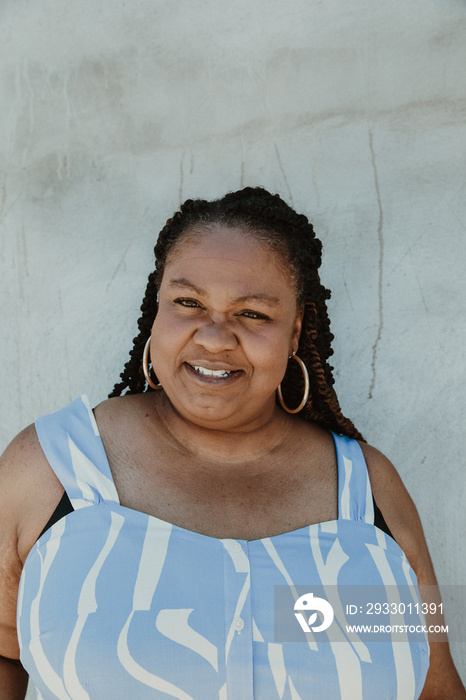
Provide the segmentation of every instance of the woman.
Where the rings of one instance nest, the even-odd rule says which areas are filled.
[[[34,681],[40,698],[159,698],[251,700],[326,698],[465,698],[446,644],[431,644],[429,664],[426,640],[376,644],[336,643],[312,636],[295,645],[274,640],[274,591],[278,585],[305,585],[315,591],[331,584],[413,584],[436,584],[418,515],[392,464],[366,442],[339,409],[329,363],[331,337],[325,302],[329,295],[320,282],[321,245],[307,219],[261,188],[247,188],[215,202],[187,201],[162,230],[155,249],[157,268],[150,276],[131,358],[109,399],[92,411],[84,397],[37,422],[15,438],[2,459],[0,491],[2,498],[0,647],[4,700],[23,698],[26,680],[18,655]],[[21,570],[18,603],[18,632],[14,621]]]

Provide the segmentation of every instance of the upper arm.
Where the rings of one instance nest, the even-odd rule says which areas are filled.
[[[34,426],[29,426],[14,439],[0,458],[0,655],[12,659],[19,659],[19,649],[16,628],[16,608],[19,582],[23,565],[28,553],[50,516],[63,491],[62,487],[53,473],[40,447]]]
[[[416,575],[419,586],[438,585],[418,512],[399,475],[389,460],[376,449],[364,443],[360,443],[367,465],[374,498],[394,538],[406,555]],[[425,685],[419,700],[466,700],[466,693],[452,661],[447,642],[434,642],[430,641],[430,664]]]
[[[418,512],[398,473],[392,463],[381,453],[373,447],[364,443],[360,443],[366,461],[373,494],[376,502],[394,538],[406,555],[417,576],[419,584],[433,585],[437,583]]]

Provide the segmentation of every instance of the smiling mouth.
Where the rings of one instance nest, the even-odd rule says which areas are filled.
[[[200,379],[209,382],[224,382],[227,380],[231,380],[240,376],[244,372],[241,370],[234,370],[220,369],[216,370],[210,369],[197,365],[191,365],[188,363],[184,363],[190,373],[196,376]]]

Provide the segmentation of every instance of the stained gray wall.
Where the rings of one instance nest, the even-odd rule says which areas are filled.
[[[362,0],[231,1],[84,0],[63,3],[59,0],[3,0],[0,6],[0,232],[2,335],[0,447],[39,414],[56,409],[85,391],[95,404],[107,395],[122,368],[131,343],[157,232],[183,199],[195,196],[212,197],[247,184],[260,184],[277,192],[311,219],[324,243],[323,280],[333,291],[330,307],[335,343],[336,386],[343,408],[367,438],[393,460],[419,508],[440,583],[465,584],[464,538],[465,290],[466,5],[461,0],[393,0],[389,4]],[[464,679],[466,672],[465,645],[453,645],[453,652]],[[461,614],[458,599],[447,606],[447,618]]]

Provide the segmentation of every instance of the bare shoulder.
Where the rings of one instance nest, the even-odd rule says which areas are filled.
[[[18,659],[19,653],[16,631],[16,603],[19,581],[24,561],[31,547],[50,515],[47,511],[48,503],[53,504],[55,498],[60,498],[60,485],[49,466],[41,449],[34,426],[31,425],[20,433],[10,444],[0,458],[0,651],[0,655],[12,659]]]
[[[152,397],[147,394],[137,394],[115,397],[107,399],[101,402],[94,408],[94,412],[99,424],[102,423],[108,426],[130,421],[133,418],[138,420],[142,412],[147,411],[147,406]]]
[[[418,512],[396,469],[389,459],[374,447],[361,442],[360,445],[365,457],[374,498],[383,515],[386,522],[397,542],[406,555],[417,577],[419,585],[437,585],[436,577]],[[466,700],[466,693],[452,661],[448,644],[444,642],[431,642],[430,665],[425,685],[419,700]]]
[[[360,445],[364,455],[367,466],[374,498],[383,516],[395,539],[403,550],[419,578],[419,574],[429,579],[422,582],[426,584],[436,583],[427,548],[420,518],[414,503],[403,483],[401,478],[391,461],[376,448],[361,442]]]
[[[154,396],[154,392],[129,395],[107,399],[98,404],[94,409],[94,414],[105,448],[110,451],[121,443],[130,446],[136,446],[149,430],[153,434],[157,434],[159,427],[159,422],[154,407],[157,403],[158,396]]]
[[[30,425],[18,434],[10,443],[0,458],[0,491],[2,503],[1,516],[2,521],[6,521],[17,530],[25,503],[31,490],[35,490],[37,486],[37,477],[42,468],[45,457],[42,452],[34,425]]]
[[[3,535],[14,532],[18,543],[18,551],[21,561],[24,561],[32,545],[46,523],[63,493],[63,488],[51,468],[41,448],[34,425],[32,424],[19,433],[8,446],[0,459],[0,492],[1,504],[0,509]]]

